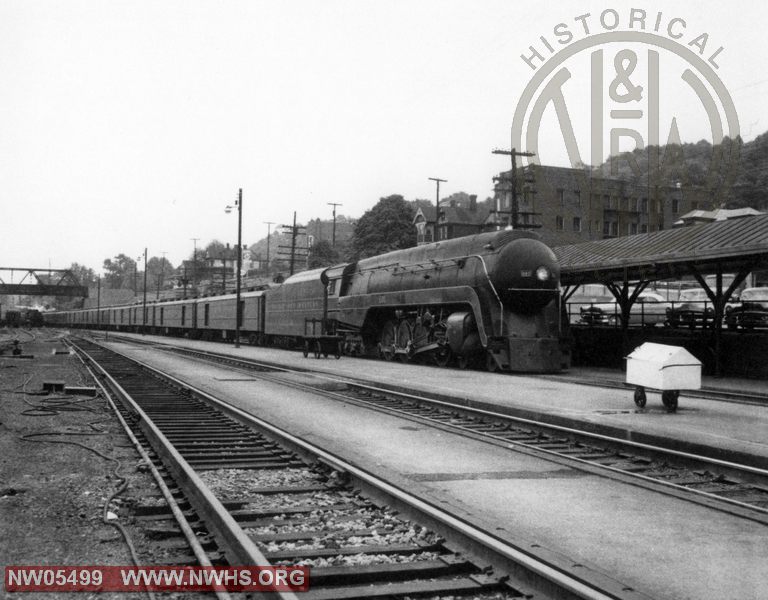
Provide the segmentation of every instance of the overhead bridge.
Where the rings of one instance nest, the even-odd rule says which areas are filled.
[[[686,275],[693,276],[707,294],[714,307],[715,349],[719,370],[722,324],[726,303],[753,270],[768,269],[768,215],[758,215],[656,232],[562,246],[553,248],[561,266],[561,282],[564,288],[564,300],[568,300],[580,284],[603,283],[615,297],[622,315],[622,325],[625,335],[631,307],[641,292],[653,281],[676,278]],[[714,286],[708,285],[706,275],[715,275]],[[724,275],[728,275],[728,286],[723,288]]]
[[[88,288],[81,285],[76,276],[68,269],[52,269],[8,267],[0,267],[0,295],[60,296],[88,297]],[[17,283],[13,282],[16,278],[21,280]]]

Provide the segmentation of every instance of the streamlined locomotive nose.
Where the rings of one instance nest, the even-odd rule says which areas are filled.
[[[540,310],[555,298],[559,290],[560,271],[557,259],[551,249],[537,240],[528,238],[513,240],[501,250],[492,278],[493,283],[503,303],[513,311],[529,314]]]

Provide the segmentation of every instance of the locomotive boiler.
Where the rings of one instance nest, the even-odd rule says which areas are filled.
[[[328,270],[328,317],[345,336],[347,350],[352,353],[377,354],[386,360],[409,360],[419,357],[430,358],[441,366],[454,359],[461,368],[483,362],[488,369],[521,372],[555,372],[569,367],[570,357],[560,300],[558,263],[553,252],[532,233],[523,231],[499,231],[443,241],[389,253]]]

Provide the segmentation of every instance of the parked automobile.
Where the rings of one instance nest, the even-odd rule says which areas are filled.
[[[629,326],[645,326],[650,327],[666,323],[667,317],[667,310],[671,305],[659,294],[654,292],[646,291],[640,294],[630,309]],[[580,308],[581,322],[589,324],[600,324],[619,325],[621,321],[621,312],[616,301],[597,303]]]
[[[673,303],[666,311],[667,317],[667,324],[671,327],[686,326],[692,328],[699,326],[704,326],[711,325],[714,320],[714,307],[706,292],[702,289],[689,289],[681,291],[680,296],[678,301]]]
[[[591,296],[573,296],[568,303],[568,309],[571,323],[592,324],[609,324],[609,317],[613,316],[617,306],[613,297],[609,295],[595,295]]]
[[[734,330],[740,327],[748,329],[752,329],[756,327],[768,327],[768,287],[759,287],[757,288],[747,288],[741,293],[740,304],[735,306],[726,306],[725,322],[728,329]]]

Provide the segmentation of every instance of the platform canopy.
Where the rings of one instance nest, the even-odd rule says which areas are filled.
[[[691,274],[695,271],[700,274],[735,273],[768,267],[768,215],[759,215],[649,233],[555,247],[554,251],[561,265],[561,281],[564,286],[592,283],[668,279]]]
[[[81,285],[76,276],[68,269],[0,267],[0,295],[20,295],[88,297],[88,288]],[[18,278],[18,282],[13,281]]]
[[[717,375],[721,373],[721,353],[722,323],[727,301],[744,281],[751,271],[768,268],[768,215],[758,215],[732,219],[656,232],[556,247],[552,248],[560,261],[564,300],[568,300],[581,284],[602,283],[614,296],[619,307],[625,346],[631,307],[645,288],[654,280],[676,278],[686,275],[693,276],[713,303],[714,349]],[[715,275],[714,286],[710,286],[705,275]],[[724,275],[734,276],[724,284]]]

